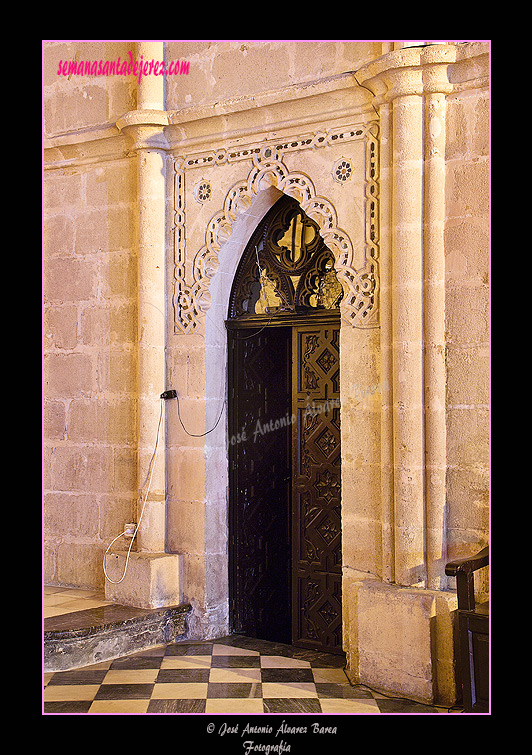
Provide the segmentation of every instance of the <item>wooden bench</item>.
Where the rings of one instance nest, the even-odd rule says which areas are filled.
[[[474,592],[474,572],[489,564],[489,547],[487,546],[471,557],[458,559],[446,564],[445,573],[449,576],[456,577],[458,604],[459,638],[459,651],[464,713],[489,712],[489,602],[476,604]]]

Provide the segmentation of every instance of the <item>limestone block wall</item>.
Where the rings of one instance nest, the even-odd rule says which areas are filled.
[[[134,472],[136,453],[136,317],[136,286],[135,221],[131,197],[135,195],[135,178],[129,161],[72,172],[59,171],[45,180],[45,267],[44,350],[45,505],[44,525],[48,555],[48,578],[61,583],[102,586],[101,549],[103,542],[119,532],[133,512],[132,505],[137,483]]]
[[[383,43],[376,41],[285,41],[281,40],[261,41],[170,41],[166,44],[168,60],[185,60],[190,63],[190,74],[185,77],[168,78],[167,87],[167,108],[178,110],[224,102],[230,99],[238,106],[239,99],[244,105],[249,97],[297,84],[315,82],[349,71],[354,71],[361,65],[382,54]]]
[[[62,66],[65,62],[110,61],[129,60],[128,51],[136,52],[134,43],[97,41],[62,42],[43,42],[43,109],[45,138],[54,139],[54,144],[70,144],[83,141],[83,132],[89,129],[112,127],[119,117],[136,106],[137,96],[135,78],[126,76],[87,76],[63,73]]]
[[[470,552],[478,544],[485,545],[489,524],[488,498],[489,494],[489,294],[489,89],[485,86],[478,89],[462,91],[448,97],[446,156],[446,222],[445,226],[446,276],[446,339],[448,376],[447,387],[447,490],[449,511],[448,526],[449,556],[455,558]],[[475,74],[465,65],[456,70],[456,76],[462,82]]]
[[[444,574],[445,563],[453,557],[474,553],[488,540],[488,351],[489,171],[488,46],[474,43],[455,46],[441,45],[415,49],[396,49],[358,72],[358,76],[374,93],[381,124],[381,377],[383,385],[381,452],[383,570],[363,577],[355,572],[344,581],[347,597],[344,602],[348,635],[348,672],[356,679],[393,691],[405,690],[416,699],[453,701],[455,678],[452,631],[456,602],[453,589]],[[486,590],[486,575],[480,575],[478,591]]]
[[[125,54],[127,45],[95,44],[47,44],[44,49],[44,145],[50,147],[56,168],[44,172],[43,197],[44,306],[43,313],[44,383],[44,461],[44,577],[49,583],[103,587],[102,557],[104,548],[134,514],[137,492],[136,349],[137,335],[136,173],[134,164],[117,146],[112,123],[121,112],[134,106],[131,86],[123,79],[58,77],[57,70],[60,59],[109,58]],[[91,137],[83,160],[72,143],[80,140],[88,128]],[[108,160],[95,157],[107,152],[115,153]]]

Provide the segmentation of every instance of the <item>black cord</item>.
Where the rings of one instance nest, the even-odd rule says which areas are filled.
[[[216,422],[214,426],[209,430],[203,433],[199,434],[194,434],[189,432],[185,427],[183,423],[180,415],[179,396],[176,396],[177,402],[177,409],[179,421],[185,433],[191,437],[203,437],[214,431],[218,425],[223,413],[223,411],[226,401],[224,399],[220,413]]]

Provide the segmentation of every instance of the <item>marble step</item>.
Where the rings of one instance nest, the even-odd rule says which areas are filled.
[[[186,636],[186,616],[192,608],[187,604],[151,609],[143,609],[114,604],[110,604],[44,619],[44,671],[60,671],[74,669],[141,651],[157,645],[170,643]]]

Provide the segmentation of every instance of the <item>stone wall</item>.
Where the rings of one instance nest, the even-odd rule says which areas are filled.
[[[457,601],[444,571],[447,560],[476,552],[488,540],[488,293],[489,227],[488,204],[488,48],[483,44],[399,49],[360,69],[356,77],[373,91],[381,125],[381,378],[383,387],[381,449],[383,570],[363,578],[354,574],[345,580],[347,621],[354,631],[349,634],[349,672],[353,678],[392,692],[409,689],[408,696],[423,700],[430,694],[441,702],[452,701],[455,670],[451,629]],[[478,592],[486,590],[486,575],[479,575]]]
[[[50,577],[62,583],[97,586],[102,584],[98,559],[99,545],[114,533],[132,513],[132,495],[137,482],[130,472],[136,453],[136,427],[134,395],[136,391],[135,348],[137,333],[134,314],[136,309],[136,268],[134,203],[135,179],[130,161],[123,160],[78,171],[57,171],[45,181],[45,283],[44,336],[46,470],[45,533],[50,550]]]
[[[489,89],[485,88],[466,90],[448,98],[446,157],[446,204],[447,212],[445,229],[446,275],[446,338],[448,375],[447,390],[447,488],[449,512],[448,524],[449,554],[452,558],[468,555],[480,543],[484,544],[489,526],[489,315],[489,177]],[[466,81],[476,73],[464,65],[454,73],[460,82]]]
[[[265,92],[278,90],[298,84],[309,84],[330,78],[349,71],[356,71],[358,67],[382,54],[382,43],[378,41],[373,42],[327,41],[294,42],[278,40],[268,41],[168,41],[167,46],[167,60],[185,60],[191,64],[189,76],[170,78],[167,88],[167,108],[171,111],[232,101],[238,106],[239,101],[247,106],[247,100]]]
[[[56,75],[60,59],[114,57],[126,52],[124,44],[49,44],[44,47],[44,123],[47,160],[52,159],[54,169],[45,171],[43,193],[44,308],[43,313],[44,359],[44,571],[46,581],[58,584],[103,587],[102,557],[105,546],[134,515],[137,495],[136,463],[137,447],[136,393],[137,289],[136,172],[134,162],[125,156],[116,141],[117,131],[112,124],[120,114],[134,106],[134,86],[121,79],[63,77]],[[85,155],[79,160],[79,143]]]

